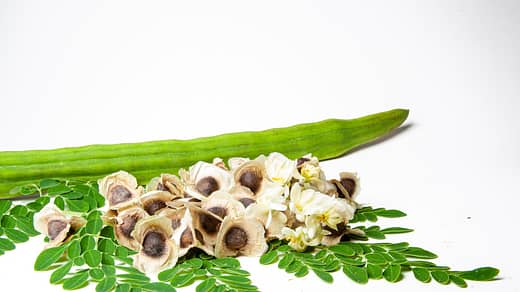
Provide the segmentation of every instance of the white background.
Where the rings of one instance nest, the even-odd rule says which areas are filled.
[[[449,265],[456,269],[470,269],[480,266],[495,266],[501,269],[501,280],[488,283],[469,283],[472,291],[519,291],[517,233],[520,168],[520,84],[520,1],[297,1],[291,2],[279,1],[121,1],[3,1],[0,6],[0,150],[15,150],[179,138],[190,138],[244,130],[257,130],[331,118],[349,118],[399,107],[411,109],[406,129],[389,140],[322,164],[330,177],[342,170],[357,170],[362,178],[361,203],[405,210],[409,217],[379,222],[416,229],[414,233],[388,238],[395,241],[405,240],[439,254],[437,263]],[[408,277],[395,285],[379,280],[359,287],[339,272],[331,286],[311,276],[299,281],[273,266],[260,266],[253,258],[242,263],[251,272],[255,284],[264,291],[343,291],[351,289],[366,291],[436,291],[440,290],[461,291],[456,286],[424,285]],[[34,259],[44,245],[39,237],[0,257],[0,291],[61,291],[48,283],[49,273],[32,271]]]

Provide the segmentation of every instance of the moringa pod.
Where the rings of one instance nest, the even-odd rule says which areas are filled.
[[[379,138],[399,126],[406,120],[409,111],[405,109],[395,109],[353,119],[330,119],[317,122],[300,124],[288,127],[256,131],[233,133],[187,140],[171,140],[103,145],[94,145],[45,150],[9,151],[0,152],[0,198],[18,197],[17,191],[12,189],[18,186],[37,182],[45,178],[62,178],[84,180],[95,180],[115,171],[124,170],[135,175],[139,183],[143,184],[162,173],[174,173],[179,169],[193,164],[198,161],[210,161],[215,157],[220,157],[225,160],[235,156],[252,157],[273,152],[279,152],[294,160],[310,152],[321,160],[334,158],[342,155],[356,147]]]

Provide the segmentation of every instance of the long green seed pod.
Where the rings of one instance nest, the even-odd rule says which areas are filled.
[[[94,145],[46,150],[12,151],[0,152],[0,198],[13,197],[9,192],[13,187],[37,181],[44,178],[97,179],[107,174],[123,169],[135,175],[140,183],[144,183],[151,178],[163,172],[174,173],[180,168],[189,166],[198,161],[210,161],[215,157],[226,159],[237,156],[253,158],[260,154],[267,154],[271,152],[279,152],[294,159],[311,152],[321,160],[338,157],[358,146],[374,140],[402,124],[408,116],[408,110],[395,109],[388,111],[348,120],[330,119],[318,122],[301,124],[289,127],[252,132],[242,132],[185,140],[172,140],[106,145]]]

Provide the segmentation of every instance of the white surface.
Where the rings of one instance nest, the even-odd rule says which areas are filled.
[[[357,170],[363,179],[360,202],[407,211],[408,217],[387,223],[416,229],[414,233],[388,238],[396,241],[405,240],[438,253],[438,262],[463,270],[488,265],[500,267],[502,280],[489,283],[470,283],[471,291],[516,291],[520,290],[517,247],[518,181],[520,177],[520,121],[518,117],[520,86],[520,1],[363,1],[356,3],[341,1],[250,2],[242,1],[148,1],[144,2],[4,1],[0,5],[0,150],[14,150],[177,138],[190,138],[227,132],[262,129],[330,118],[350,118],[398,107],[410,108],[409,128],[391,139],[323,164],[330,177],[342,170]],[[253,260],[243,260],[256,285],[264,291],[342,291],[353,289],[368,291],[418,291],[459,290],[456,286],[424,285],[408,277],[395,285],[375,280],[364,286],[355,285],[339,273],[331,286],[312,277],[297,281],[277,268],[260,266]],[[60,291],[61,287],[48,284],[49,273],[33,272],[33,261],[43,245],[37,238],[0,257],[1,291]]]

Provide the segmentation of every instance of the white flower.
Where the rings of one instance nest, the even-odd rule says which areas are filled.
[[[283,196],[286,191],[286,187],[276,184],[271,183],[267,183],[263,191],[259,194],[257,199],[257,203],[265,205],[272,210],[284,211],[287,209],[286,202],[286,198]]]
[[[300,184],[294,184],[290,191],[290,201],[289,205],[290,211],[294,213],[297,220],[303,222],[305,217],[303,216],[308,215],[309,211],[308,211],[315,202],[315,191],[311,189],[307,189],[302,191]]]
[[[319,244],[321,240],[321,233],[314,233],[316,231],[303,226],[298,226],[295,230],[285,227],[282,230],[282,235],[284,239],[288,241],[288,245],[292,248],[297,251],[304,251],[307,246],[315,246]]]
[[[265,166],[267,174],[270,180],[279,184],[284,185],[290,181],[294,174],[296,169],[296,162],[287,158],[287,157],[277,152],[273,152],[266,158],[265,162]]]

